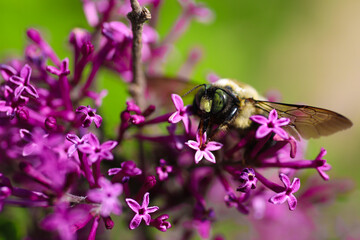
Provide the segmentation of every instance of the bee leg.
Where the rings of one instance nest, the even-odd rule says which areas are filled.
[[[217,139],[219,137],[220,139],[220,135],[225,133],[226,132],[228,128],[228,124],[223,124],[219,126],[215,129],[215,130],[209,133],[209,138],[208,136],[207,142],[210,141],[212,140],[210,139]]]

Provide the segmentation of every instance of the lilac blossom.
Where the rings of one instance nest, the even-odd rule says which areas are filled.
[[[135,216],[134,216],[129,225],[129,228],[132,230],[136,228],[140,225],[141,221],[144,220],[145,224],[149,226],[151,219],[150,213],[152,213],[158,210],[160,208],[156,206],[150,207],[148,207],[149,203],[149,192],[145,193],[143,197],[143,201],[141,206],[133,199],[129,198],[125,199],[129,207],[135,212]]]
[[[288,133],[280,127],[288,125],[290,123],[290,119],[286,118],[282,118],[278,119],[278,115],[276,110],[274,109],[270,111],[269,116],[268,118],[265,117],[261,115],[254,115],[250,117],[251,120],[261,125],[257,130],[256,133],[256,138],[263,138],[272,132],[279,135],[281,137],[285,139],[288,139],[289,137]]]
[[[59,203],[56,207],[54,213],[46,217],[41,223],[41,227],[47,230],[53,231],[56,230],[60,236],[61,240],[73,240],[77,238],[75,234],[79,227],[83,227],[90,219],[88,217],[89,215],[85,208],[74,208],[70,209],[65,203]]]
[[[100,161],[104,159],[108,160],[112,160],[113,159],[113,155],[110,151],[116,147],[117,143],[116,141],[107,141],[100,145],[100,143],[97,137],[93,133],[89,133],[89,135],[86,142],[78,147],[79,150],[84,153],[88,154],[88,159],[90,164],[97,162],[95,161]]]
[[[225,211],[221,210],[217,220],[214,214],[223,206],[236,209],[238,213],[246,215],[255,229],[281,232],[281,228],[271,228],[269,221],[287,226],[294,220],[298,226],[303,222],[315,225],[309,210],[314,210],[314,203],[326,202],[351,189],[347,184],[317,184],[309,177],[308,187],[303,187],[297,198],[293,195],[300,188],[299,169],[315,169],[325,181],[329,179],[327,172],[331,167],[324,158],[326,150],[322,148],[314,161],[305,159],[306,141],[291,136],[282,128],[291,121],[286,118],[279,118],[276,110],[272,110],[267,117],[258,115],[252,116],[253,126],[240,132],[236,129],[230,128],[221,136],[209,134],[217,127],[211,128],[205,133],[195,130],[199,120],[191,106],[185,106],[182,98],[173,92],[181,93],[203,55],[201,48],[195,47],[183,55],[189,57],[179,65],[171,77],[165,73],[171,51],[176,49],[175,42],[183,35],[193,20],[208,22],[213,16],[211,10],[195,0],[180,0],[180,13],[169,32],[159,39],[157,24],[163,0],[140,0],[139,4],[150,6],[152,20],[143,26],[141,55],[142,69],[146,78],[146,88],[139,88],[146,104],[140,108],[138,98],[132,94],[137,81],[133,81],[133,34],[131,26],[124,17],[131,9],[130,1],[104,0],[82,0],[86,19],[92,28],[73,28],[68,39],[73,54],[61,60],[40,32],[35,29],[28,29],[27,34],[29,40],[22,58],[8,59],[0,65],[1,84],[0,89],[0,207],[29,207],[35,215],[46,215],[40,225],[44,230],[57,232],[59,240],[76,239],[76,231],[87,226],[77,237],[92,240],[103,237],[99,234],[102,221],[107,229],[117,229],[117,224],[111,218],[111,214],[123,214],[122,219],[131,219],[129,227],[132,231],[144,221],[147,226],[166,232],[170,227],[180,226],[184,239],[197,231],[201,238],[221,238],[212,233],[212,223],[226,218]],[[121,119],[115,118],[117,131],[109,133],[102,120],[107,124],[111,121],[102,100],[108,93],[114,95],[113,89],[100,89],[98,74],[102,69],[124,81],[121,86],[131,94],[120,98],[116,105]],[[278,185],[268,169],[278,169],[284,186]],[[288,210],[273,204],[289,203],[290,210],[294,210],[298,201],[302,202],[290,216]],[[212,72],[206,78],[211,84],[221,78]],[[160,206],[149,207],[149,191]],[[125,200],[131,211],[122,211],[121,203]],[[39,233],[37,228],[29,230],[31,239]],[[185,131],[176,128],[179,121],[183,121]],[[116,141],[106,141],[111,134],[117,134]],[[170,212],[175,216],[173,225],[168,221]],[[213,164],[197,164],[204,158]],[[93,121],[96,128],[92,133],[88,131]],[[94,103],[97,109],[84,105],[90,102]],[[103,177],[107,172],[112,181]],[[262,232],[258,236],[273,236]],[[292,184],[288,176],[295,176]],[[152,214],[161,208],[159,215]],[[119,151],[112,151],[119,144]],[[217,142],[207,139],[207,134],[213,139]],[[72,107],[81,105],[75,111]],[[196,136],[196,141],[188,140]],[[109,163],[101,160],[114,160]],[[105,113],[100,116],[96,111]]]
[[[119,195],[122,194],[122,185],[118,183],[113,184],[105,178],[101,177],[99,180],[100,189],[93,189],[88,192],[88,197],[90,200],[95,202],[100,203],[100,215],[104,217],[107,217],[112,213],[119,215],[121,214],[121,207],[120,202],[118,198]]]
[[[168,174],[172,172],[173,168],[172,166],[167,165],[167,163],[164,159],[160,159],[160,166],[156,167],[156,173],[158,174],[160,181],[164,181],[165,180],[168,178]]]
[[[77,113],[82,113],[83,115],[81,119],[82,123],[82,126],[85,127],[85,128],[90,126],[92,122],[94,122],[96,127],[99,128],[102,122],[102,118],[100,115],[96,114],[96,109],[92,109],[89,104],[87,107],[83,106],[79,106],[76,110]]]
[[[189,118],[189,110],[188,112],[189,106],[187,106],[185,107],[182,99],[179,95],[175,94],[172,94],[171,97],[176,109],[176,113],[175,111],[169,118],[169,122],[172,123],[177,123],[181,121],[183,121],[184,127],[186,132],[189,132],[190,123]]]
[[[195,157],[195,163],[197,164],[204,158],[209,161],[213,163],[217,163],[215,157],[211,151],[215,151],[221,149],[223,145],[220,143],[214,141],[206,142],[206,133],[204,133],[201,137],[199,131],[196,136],[196,141],[190,140],[185,143],[187,145],[191,148],[195,150],[196,150]]]
[[[287,201],[289,206],[289,209],[293,211],[296,207],[297,203],[296,197],[292,194],[298,191],[300,187],[300,181],[298,178],[294,178],[293,182],[291,184],[288,176],[282,173],[281,172],[279,176],[285,187],[284,191],[281,192],[273,196],[268,201],[274,204],[281,204]]]
[[[237,188],[237,191],[246,192],[251,191],[249,190],[254,189],[256,188],[257,178],[256,178],[254,170],[251,168],[246,168],[242,170],[242,171],[239,175],[238,179],[236,180],[240,181],[241,185]]]
[[[34,86],[30,84],[30,78],[32,69],[29,65],[25,65],[21,70],[20,72],[20,76],[18,76],[14,75],[10,77],[9,81],[17,86],[14,90],[14,100],[17,101],[24,91],[26,92],[30,95],[35,98],[38,98],[39,96],[35,87]]]

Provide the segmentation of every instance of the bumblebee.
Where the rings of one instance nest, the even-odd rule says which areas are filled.
[[[278,112],[279,117],[285,117],[290,119],[290,124],[284,128],[289,134],[299,140],[299,134],[303,139],[316,138],[329,135],[334,133],[351,127],[352,123],[349,119],[335,112],[320,108],[304,105],[298,105],[266,101],[252,86],[242,83],[236,83],[229,79],[221,79],[211,84],[206,84],[200,85],[195,88],[200,88],[196,94],[192,106],[194,113],[200,117],[199,129],[198,130],[201,135],[207,131],[209,138],[214,137],[216,133],[230,127],[242,130],[250,129],[252,122],[249,118],[253,115],[267,115],[273,108]]]

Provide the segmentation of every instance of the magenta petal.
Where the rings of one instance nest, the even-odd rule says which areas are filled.
[[[214,154],[209,151],[204,151],[203,154],[205,158],[206,159],[211,162],[214,163],[216,163],[216,160]]]
[[[29,84],[29,85],[26,86],[25,89],[26,92],[35,98],[38,98],[39,97],[37,91],[34,86]]]
[[[185,144],[189,146],[191,148],[195,150],[198,150],[199,148],[199,143],[195,141],[191,140],[188,140]]]
[[[136,228],[140,225],[142,219],[137,213],[133,218],[130,223],[129,228],[132,230]]]
[[[250,117],[250,121],[251,120],[255,122],[261,124],[267,124],[268,120],[266,117],[259,115],[254,115]]]
[[[256,134],[256,138],[260,139],[263,138],[268,135],[271,131],[272,130],[265,125],[262,125],[257,129]]]
[[[214,151],[218,150],[222,148],[223,144],[213,141],[211,141],[207,143],[206,148],[206,149],[210,151]]]
[[[299,190],[300,186],[300,179],[298,178],[294,178],[294,179],[290,187],[290,188],[292,191],[292,193],[297,192]]]
[[[136,213],[138,213],[138,212],[141,207],[136,201],[130,198],[125,199],[126,202],[131,209]]]
[[[148,214],[144,214],[142,217],[145,222],[146,225],[149,225],[151,220],[151,216]]]
[[[99,128],[102,122],[102,117],[98,115],[96,115],[93,119],[95,124],[97,128]]]
[[[26,144],[28,145],[24,146],[22,154],[23,156],[27,156],[32,154],[38,147],[38,145],[34,143],[29,143],[31,144]]]
[[[198,150],[195,154],[195,163],[197,164],[203,159],[204,153],[203,151]]]
[[[284,126],[289,124],[290,123],[290,119],[288,118],[281,118],[277,120],[276,123],[278,126]]]
[[[297,200],[295,196],[291,194],[290,194],[287,199],[289,208],[291,211],[295,210],[295,209],[297,205]]]
[[[284,130],[281,128],[274,128],[273,131],[274,133],[278,134],[281,138],[286,139],[290,138],[289,137],[288,133]]]
[[[93,133],[89,133],[89,135],[88,140],[91,145],[95,147],[97,146],[101,146],[100,145],[98,138]]]
[[[80,142],[80,139],[77,135],[73,134],[67,134],[66,137],[67,140],[75,144]]]
[[[20,76],[24,79],[26,79],[30,77],[31,73],[31,69],[29,65],[27,64],[21,69],[20,74]]]
[[[72,155],[77,149],[75,145],[76,144],[74,144],[70,146],[67,151],[67,154],[70,158]]]
[[[105,150],[109,151],[113,149],[118,143],[117,141],[108,141],[104,142],[101,146],[102,150]]]
[[[147,208],[149,204],[149,194],[150,193],[146,192],[143,197],[142,208]]]
[[[101,202],[103,198],[103,195],[102,195],[100,190],[98,189],[94,190],[92,190],[88,192],[87,197],[92,201],[97,202]]]
[[[285,192],[281,192],[281,193],[275,195],[269,199],[269,203],[270,202],[274,204],[281,204],[285,202],[287,198],[287,196]]]
[[[14,76],[10,77],[10,82],[11,82],[19,86],[24,84],[23,79],[17,76]]]
[[[111,176],[116,174],[120,172],[121,170],[121,168],[112,168],[108,170],[108,175]]]
[[[102,151],[100,155],[101,155],[101,158],[108,160],[112,160],[113,158],[113,154],[108,151]]]
[[[81,152],[85,153],[90,154],[94,152],[94,150],[93,146],[90,146],[92,145],[86,143],[86,144],[79,145],[78,148]]]
[[[273,121],[277,120],[278,116],[277,111],[274,109],[270,111],[268,119],[270,122],[275,122]]]
[[[190,120],[189,119],[187,116],[183,116],[185,117],[182,117],[182,119],[186,134],[187,133],[189,133]]]
[[[87,107],[83,106],[79,106],[76,110],[76,112],[80,112],[86,114],[88,113]]]
[[[147,210],[148,213],[152,213],[158,210],[160,208],[156,206],[151,206],[153,207],[148,207]]]
[[[91,154],[88,156],[88,161],[90,164],[94,163],[99,160],[99,155],[95,153]]]
[[[286,188],[289,188],[291,183],[289,178],[286,174],[280,173],[279,176],[280,179],[284,184]]]
[[[180,112],[175,112],[169,117],[168,121],[171,123],[177,123],[182,120],[182,118],[179,113]]]
[[[176,94],[172,94],[171,97],[176,109],[177,110],[179,111],[183,109],[184,107],[183,101],[181,97],[180,96]]]

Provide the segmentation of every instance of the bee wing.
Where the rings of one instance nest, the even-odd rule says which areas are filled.
[[[256,107],[261,109],[268,113],[273,109],[276,109],[280,117],[285,117],[290,119],[291,123],[285,129],[290,135],[297,137],[295,131],[290,127],[294,127],[301,137],[305,139],[313,138],[317,138],[321,136],[325,136],[330,135],[341,130],[347,129],[352,126],[352,122],[345,117],[335,112],[325,109],[304,105],[298,105],[264,101],[253,100]]]

